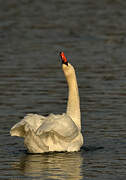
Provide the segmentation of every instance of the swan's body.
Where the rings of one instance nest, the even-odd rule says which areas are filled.
[[[50,114],[49,116],[45,117],[40,115],[34,114],[28,114],[23,120],[12,127],[10,132],[12,137],[13,136],[19,136],[24,138],[24,143],[26,146],[29,152],[34,153],[40,153],[52,151],[66,151],[70,152],[74,151],[78,151],[83,144],[83,137],[81,133],[81,129],[80,110],[80,106],[78,89],[75,72],[73,67],[70,63],[69,64],[65,58],[64,54],[60,54],[63,62],[62,67],[68,84],[69,92],[68,100],[67,109],[66,113],[59,115]]]

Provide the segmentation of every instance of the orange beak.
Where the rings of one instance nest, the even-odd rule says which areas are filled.
[[[64,52],[60,52],[60,56],[62,60],[62,63],[68,65],[68,63],[67,59],[64,54]]]

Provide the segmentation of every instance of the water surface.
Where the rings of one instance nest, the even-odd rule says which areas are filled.
[[[19,1],[11,0],[0,1],[0,105],[0,179],[58,179],[81,180],[79,179],[100,180],[108,180],[125,179],[126,175],[125,166],[126,168],[126,158],[125,154],[126,150],[126,83],[126,30],[126,1],[116,0],[93,1],[89,0],[49,1],[43,1],[25,0]],[[61,50],[65,52],[70,62],[74,65],[76,69],[81,100],[82,124],[82,131],[85,143],[80,152],[72,153],[52,153],[33,155],[27,153],[23,144],[23,140],[15,137],[10,137],[10,128],[28,113],[36,113],[46,115],[50,113],[62,113],[66,111],[67,93],[67,85],[61,68],[61,64],[57,53]]]

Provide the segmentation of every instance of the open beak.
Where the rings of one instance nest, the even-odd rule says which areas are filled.
[[[60,56],[62,61],[62,64],[66,64],[68,67],[68,62],[66,56],[65,58],[64,52],[60,52]]]

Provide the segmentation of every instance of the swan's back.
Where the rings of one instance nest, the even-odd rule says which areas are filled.
[[[40,136],[44,134],[45,133],[53,132],[65,139],[67,140],[71,140],[75,138],[78,134],[78,129],[74,122],[72,120],[68,115],[64,113],[65,114],[59,115],[50,114],[48,117],[46,117],[42,124],[38,129],[36,134]]]

